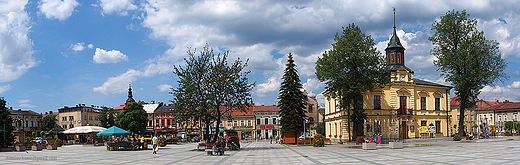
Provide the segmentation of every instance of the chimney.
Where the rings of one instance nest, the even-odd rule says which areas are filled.
[[[504,103],[509,103],[510,101],[509,100],[505,100]]]

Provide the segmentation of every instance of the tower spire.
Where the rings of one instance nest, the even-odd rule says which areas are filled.
[[[135,101],[133,98],[131,84],[129,84],[128,99],[125,101],[128,103],[136,102]]]
[[[394,26],[393,27],[395,32],[396,27],[395,24],[395,7],[391,7],[393,8],[394,20],[393,18],[394,24]]]

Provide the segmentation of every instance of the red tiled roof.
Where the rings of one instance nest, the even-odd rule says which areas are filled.
[[[280,111],[279,107],[277,106],[254,106],[254,111]]]
[[[54,112],[51,114],[58,115],[59,115],[59,112]],[[48,115],[50,115],[50,113],[46,113],[48,114],[43,114],[42,117],[44,117]]]
[[[517,103],[507,101],[503,103],[498,103],[498,104],[485,109],[483,110],[501,110],[516,109],[520,109],[520,102],[515,102]]]
[[[452,98],[451,97],[450,106],[454,107],[452,106],[460,106],[460,101],[455,100],[461,97],[459,96],[457,96]]]

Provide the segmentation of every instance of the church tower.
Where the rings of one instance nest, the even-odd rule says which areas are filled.
[[[390,40],[386,49],[385,48],[386,53],[387,65],[391,66],[394,65],[400,66],[404,66],[404,52],[405,48],[402,45],[396,33],[395,18],[395,8],[394,10],[394,19],[393,34]]]
[[[136,101],[133,99],[131,84],[129,84],[128,99],[127,97],[126,103],[131,103]]]

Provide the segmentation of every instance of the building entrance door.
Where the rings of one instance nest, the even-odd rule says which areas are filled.
[[[408,139],[408,129],[407,122],[405,121],[401,121],[399,128],[399,138],[402,139]]]

